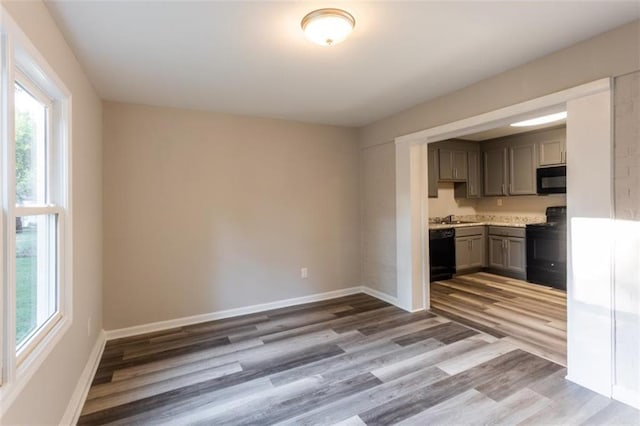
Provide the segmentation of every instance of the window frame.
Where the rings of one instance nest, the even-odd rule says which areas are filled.
[[[73,323],[73,269],[72,170],[72,97],[70,92],[52,68],[6,11],[0,4],[0,198],[2,210],[0,216],[0,296],[0,398],[0,418],[38,369],[60,342]],[[22,347],[19,355],[15,341],[16,325],[16,296],[15,263],[15,218],[25,214],[32,215],[40,213],[57,214],[57,238],[58,318],[51,317],[33,334],[39,336],[31,341],[28,352]],[[28,206],[15,206],[15,137],[14,84],[19,73],[51,100],[49,134],[49,161],[57,161],[60,184],[56,191],[56,205]]]
[[[13,98],[15,100],[15,85],[18,85],[46,108],[45,159],[45,202],[31,205],[18,205],[16,198],[16,189],[15,181],[10,189],[14,200],[13,218],[9,214],[9,223],[13,225],[18,217],[31,216],[55,216],[55,229],[56,241],[55,245],[56,265],[55,277],[56,287],[56,311],[42,324],[38,326],[27,336],[26,340],[19,344],[15,343],[16,365],[19,367],[37,347],[63,317],[65,306],[61,283],[60,264],[65,257],[63,251],[63,244],[60,244],[60,237],[63,233],[61,217],[64,213],[64,207],[51,202],[52,186],[64,185],[64,173],[56,180],[60,182],[52,182],[54,170],[52,153],[59,142],[54,139],[52,130],[54,102],[17,67],[14,71]],[[16,173],[15,150],[15,133],[14,138],[7,140],[13,143],[14,154],[8,162],[8,173],[15,177]],[[12,239],[13,249],[9,254],[15,263],[16,243],[17,237],[15,227],[11,227],[14,232],[6,237]],[[13,277],[9,284],[17,288],[16,266],[14,262]],[[17,297],[13,304],[15,308]]]

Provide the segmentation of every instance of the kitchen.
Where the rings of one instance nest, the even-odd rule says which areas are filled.
[[[559,363],[566,363],[566,132],[565,113],[561,112],[514,125],[502,127],[428,145],[429,242],[430,260],[430,292],[433,311]]]

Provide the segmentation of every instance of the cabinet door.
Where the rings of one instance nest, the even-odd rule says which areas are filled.
[[[467,180],[467,151],[452,151],[453,175],[454,180]]]
[[[438,164],[438,153],[436,149],[428,149],[428,196],[431,198],[437,198],[438,194],[438,181],[439,177]]]
[[[493,236],[489,236],[488,244],[489,248],[489,267],[503,269],[506,267],[505,258],[505,252],[504,248],[505,242],[505,238]]]
[[[454,180],[453,171],[453,154],[451,150],[445,149],[439,149],[439,176],[441,180]]]
[[[475,236],[470,238],[469,239],[469,245],[470,249],[469,256],[470,257],[469,262],[470,267],[482,267],[486,266],[485,255],[485,240],[484,236]]]
[[[509,168],[510,172],[509,195],[536,195],[536,167],[535,144],[521,145],[509,147]]]
[[[539,150],[540,154],[539,163],[540,166],[544,166],[559,165],[566,163],[565,146],[565,141],[561,139],[554,140],[544,141],[539,143]]]
[[[479,152],[475,151],[469,151],[467,154],[468,165],[467,176],[467,198],[475,198],[480,197],[481,192],[480,163],[480,159]]]
[[[524,238],[508,238],[507,249],[507,268],[512,271],[524,274],[526,273],[526,246]]]
[[[484,152],[484,195],[489,196],[495,196],[506,195],[505,187],[506,175],[506,151],[503,147],[499,149],[495,149]]]
[[[455,238],[455,246],[456,266],[456,270],[458,271],[470,268],[470,253],[469,246],[470,238],[466,237],[464,238]]]

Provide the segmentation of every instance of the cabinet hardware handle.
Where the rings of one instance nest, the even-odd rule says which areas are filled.
[[[513,184],[509,184],[509,193],[512,194],[513,194]]]

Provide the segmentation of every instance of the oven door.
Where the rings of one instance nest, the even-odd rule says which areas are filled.
[[[566,271],[567,267],[566,254],[567,249],[566,244],[566,227],[555,228],[530,226],[527,226],[526,231],[527,259],[527,281],[566,290]]]
[[[554,167],[539,168],[536,170],[537,184],[537,194],[545,194],[566,193],[566,166],[558,166]]]

